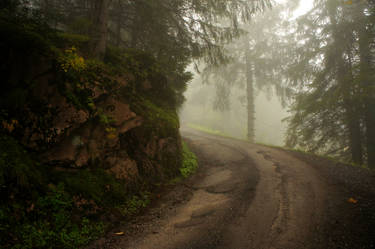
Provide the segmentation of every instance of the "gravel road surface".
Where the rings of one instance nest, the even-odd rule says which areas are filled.
[[[197,174],[184,182],[160,193],[160,198],[143,214],[128,223],[116,228],[112,233],[93,244],[90,248],[133,249],[254,249],[345,248],[374,248],[375,235],[374,192],[370,188],[375,186],[374,173],[352,167],[341,167],[341,175],[336,176],[335,169],[340,166],[327,162],[320,162],[312,158],[297,155],[280,149],[247,143],[243,141],[213,136],[189,129],[183,129],[182,134],[198,157],[200,166]],[[342,178],[349,177],[359,169],[360,179],[368,185],[364,193],[362,187],[356,187],[352,192],[345,184],[352,186],[354,183],[343,183]],[[346,200],[351,197],[360,199],[360,203],[351,203]],[[124,231],[124,236],[112,235],[117,231]],[[356,220],[363,212],[367,213],[360,220]],[[366,202],[365,210],[359,210],[362,204]]]

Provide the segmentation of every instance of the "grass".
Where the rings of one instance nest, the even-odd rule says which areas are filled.
[[[189,123],[186,125],[190,128],[200,131],[210,134],[215,135],[226,137],[232,137],[227,134],[221,131],[210,128],[205,126]]]
[[[198,164],[196,156],[193,152],[191,152],[188,146],[185,142],[182,142],[182,151],[183,161],[181,169],[180,167],[180,172],[183,178],[187,178],[188,177],[196,171],[198,167]]]
[[[130,217],[137,214],[143,209],[144,209],[150,204],[151,200],[151,193],[147,191],[141,191],[138,195],[134,195],[127,200],[124,205],[119,206],[118,208],[123,216],[128,217]]]
[[[340,163],[353,166],[353,167],[357,167],[366,169],[370,169],[364,165],[360,165],[341,160],[337,158],[325,155],[321,155],[312,153],[307,151],[304,151],[300,149],[287,148],[287,147],[268,144],[263,143],[259,142],[256,142],[256,144],[272,148],[279,149],[289,152],[299,153],[308,156],[314,156],[326,159],[331,161],[334,163]],[[249,142],[245,139],[242,139],[234,137],[223,132],[218,130],[211,129],[211,128],[200,125],[189,123],[186,125],[190,128],[209,134],[222,137],[227,138],[233,139],[245,142]]]
[[[221,131],[212,129],[208,127],[200,125],[189,123],[188,122],[187,127],[188,127],[193,129],[199,131],[209,134],[222,137],[236,140],[244,142],[249,142],[247,139],[243,138],[241,138],[235,137]]]

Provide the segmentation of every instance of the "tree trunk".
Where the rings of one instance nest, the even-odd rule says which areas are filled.
[[[132,48],[137,48],[138,41],[139,35],[140,27],[142,24],[140,23],[139,16],[136,14],[141,12],[142,10],[142,2],[138,2],[136,1],[134,5],[134,8],[135,14],[131,29],[131,40],[130,44]]]
[[[366,129],[365,138],[366,136],[367,163],[370,168],[375,168],[375,93],[374,89],[375,83],[372,78],[373,73],[371,69],[371,52],[370,45],[371,41],[370,34],[370,30],[368,30],[366,19],[367,18],[364,13],[364,9],[361,9],[361,15],[363,20],[360,22],[359,39],[360,61],[360,81],[363,92],[364,118]]]
[[[122,39],[121,33],[122,17],[121,12],[122,14],[122,9],[121,0],[118,0],[117,4],[117,8],[119,8],[115,11],[117,12],[116,25],[116,42],[116,46],[120,47]]]
[[[361,111],[360,104],[355,101],[355,96],[359,96],[357,95],[360,94],[360,90],[354,83],[353,70],[352,66],[353,62],[350,51],[347,51],[348,59],[347,66],[343,65],[339,67],[341,77],[345,77],[339,80],[345,84],[346,93],[344,93],[344,101],[346,108],[346,115],[349,133],[349,137],[351,152],[352,161],[356,164],[361,165],[363,164],[362,136],[361,125]],[[348,72],[348,77],[346,77],[345,72]],[[342,63],[346,63],[345,62],[342,58]]]
[[[95,58],[99,59],[103,59],[105,54],[107,42],[107,36],[108,32],[107,28],[108,18],[108,11],[111,0],[96,0],[94,4],[92,27],[92,34],[90,48],[91,55]]]
[[[251,61],[249,48],[247,48],[246,55],[246,73],[247,95],[247,137],[248,141],[253,143],[254,142],[255,132],[254,124],[255,118],[254,97],[254,85],[253,87],[254,79],[254,66],[252,61]]]
[[[361,165],[363,164],[363,157],[361,133],[361,129],[359,120],[360,120],[358,113],[354,111],[348,111],[347,114],[348,126],[349,134],[350,148],[351,152],[352,162],[356,164]]]

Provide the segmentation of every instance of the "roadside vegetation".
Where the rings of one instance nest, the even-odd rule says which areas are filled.
[[[200,131],[210,134],[214,135],[225,136],[230,136],[221,131],[213,129],[212,128],[201,125],[193,124],[194,123],[189,123],[188,122],[187,127]]]
[[[181,169],[180,167],[180,172],[183,177],[186,178],[193,174],[197,169],[198,168],[198,164],[196,155],[190,150],[186,142],[183,141],[182,144],[182,155],[183,161]]]

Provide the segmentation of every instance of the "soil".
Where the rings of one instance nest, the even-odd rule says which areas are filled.
[[[185,129],[181,132],[191,148],[198,156],[199,168],[196,174],[182,183],[165,188],[155,195],[160,196],[144,213],[117,227],[103,238],[90,245],[90,249],[98,248],[103,249],[203,249],[207,248],[228,249],[266,249],[281,248],[285,249],[314,248],[375,248],[375,174],[371,171],[346,165],[338,165],[330,160],[317,157],[249,143],[243,141],[209,135],[189,129]],[[124,232],[122,236],[115,235],[116,232]],[[357,202],[349,202],[349,197]]]

